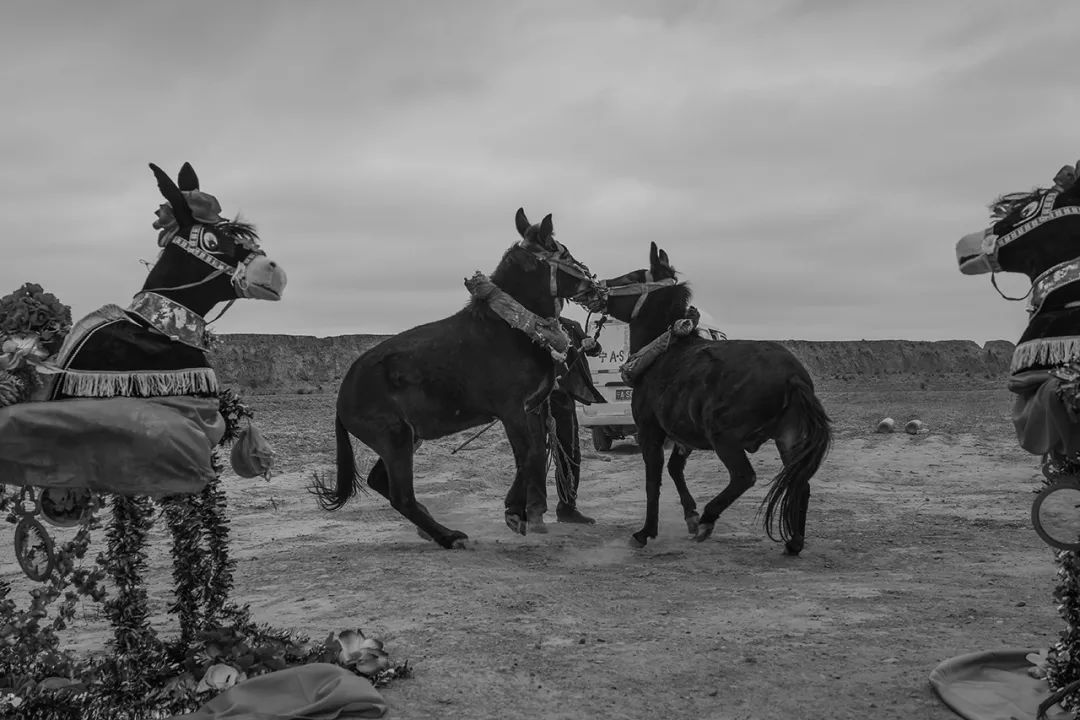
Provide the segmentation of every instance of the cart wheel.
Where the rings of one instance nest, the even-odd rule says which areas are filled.
[[[30,517],[24,517],[18,523],[15,530],[14,542],[17,559],[25,575],[30,579],[37,582],[42,582],[49,577],[56,565],[56,560],[52,538],[41,524],[36,520]]]
[[[1036,532],[1042,540],[1052,547],[1062,550],[1080,551],[1080,480],[1070,477],[1055,482],[1043,488],[1037,495],[1032,505],[1031,520]]]
[[[612,444],[612,440],[603,426],[593,427],[591,431],[594,449],[599,452],[610,451]]]

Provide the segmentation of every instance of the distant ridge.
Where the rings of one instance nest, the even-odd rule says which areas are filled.
[[[805,364],[821,389],[844,389],[855,383],[862,387],[870,383],[921,389],[959,388],[1002,383],[1007,375],[1015,344],[1002,340],[991,341],[982,346],[971,340],[923,341],[897,340],[860,340],[826,341],[785,340],[780,342],[794,352]],[[250,393],[271,394],[334,392],[348,368],[359,355],[385,339],[388,335],[347,335],[330,337],[254,334],[219,335],[222,345],[213,352],[213,361],[221,383]]]

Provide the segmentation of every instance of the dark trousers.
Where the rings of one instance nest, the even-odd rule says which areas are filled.
[[[579,430],[574,399],[556,388],[549,397],[551,416],[555,423],[555,434],[561,449],[557,448],[554,454],[557,477],[566,478],[565,482],[556,482],[560,504],[566,508],[576,508],[576,497],[580,479],[580,464],[581,458],[579,442]]]

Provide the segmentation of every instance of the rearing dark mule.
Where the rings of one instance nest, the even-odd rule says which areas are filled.
[[[464,308],[448,318],[418,326],[387,339],[358,358],[346,374],[339,391],[335,423],[337,443],[337,477],[334,489],[316,478],[312,488],[324,509],[338,509],[358,490],[359,480],[349,437],[350,433],[380,455],[366,481],[424,534],[446,548],[463,547],[467,535],[440,525],[415,498],[413,482],[413,453],[420,440],[438,438],[499,419],[503,424],[515,458],[516,474],[505,500],[507,525],[517,532],[544,531],[541,517],[546,508],[547,398],[555,384],[558,364],[550,351],[497,315],[490,302],[472,298]],[[515,221],[522,240],[509,248],[489,280],[533,314],[554,321],[561,308],[561,297],[594,305],[601,301],[591,272],[554,239],[551,214],[538,225],[531,225],[520,208]]]
[[[692,334],[675,340],[633,379],[632,408],[646,470],[647,511],[644,527],[632,536],[631,544],[641,548],[658,532],[658,501],[664,461],[663,444],[668,438],[689,449],[713,449],[730,474],[729,485],[707,504],[697,526],[696,540],[703,541],[711,535],[718,515],[755,483],[756,474],[745,453],[754,452],[767,440],[774,439],[784,465],[764,498],[764,526],[771,539],[778,509],[779,532],[788,554],[797,554],[803,550],[810,481],[831,446],[830,420],[814,392],[813,382],[802,363],[784,347],[775,342],[740,340],[708,340]],[[609,290],[607,313],[629,324],[631,356],[665,333],[674,322],[687,317],[691,295],[689,286],[675,281],[676,273],[665,254],[653,243],[650,250],[650,268],[602,282]],[[671,468],[691,529],[696,508],[681,476],[687,453],[674,449]]]

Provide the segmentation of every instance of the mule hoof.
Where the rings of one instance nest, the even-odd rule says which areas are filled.
[[[640,549],[646,547],[647,543],[647,538],[642,535],[636,533],[631,535],[629,542],[629,546],[636,549]]]
[[[543,520],[531,520],[527,522],[527,532],[535,534],[547,534],[549,531]]]
[[[508,513],[505,514],[505,520],[507,527],[517,534],[523,535],[523,536],[527,534],[527,524],[521,516],[514,513]]]
[[[687,528],[688,534],[692,535],[696,535],[699,527],[699,517],[697,513],[686,514],[685,520]]]
[[[705,523],[703,522],[698,524],[695,537],[694,539],[698,542],[702,542],[708,539],[712,534],[714,530],[714,523]]]
[[[785,555],[794,556],[798,556],[804,547],[804,539],[801,537],[795,537],[785,543]]]

